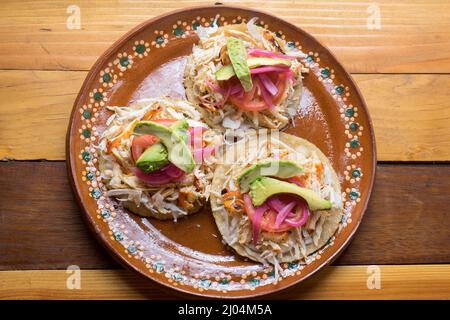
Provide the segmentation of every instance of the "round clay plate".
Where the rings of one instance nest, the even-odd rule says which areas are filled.
[[[78,200],[84,211],[87,222],[98,238],[119,261],[150,279],[182,292],[204,296],[225,298],[252,297],[276,292],[304,280],[332,261],[345,247],[361,222],[373,185],[376,162],[374,138],[370,119],[364,101],[350,76],[330,52],[308,33],[274,16],[255,10],[223,6],[211,6],[186,9],[166,14],[148,21],[126,34],[99,58],[88,75],[75,102],[68,131],[67,152],[69,175]],[[193,45],[198,39],[193,30],[200,25],[207,26],[217,21],[219,25],[245,22],[256,16],[260,24],[274,32],[307,55],[303,62],[309,70],[304,79],[304,92],[296,122],[285,131],[304,138],[317,145],[329,158],[340,179],[345,212],[338,231],[323,248],[309,256],[304,263],[283,264],[285,276],[276,281],[270,269],[252,261],[246,261],[235,254],[223,244],[209,208],[176,222],[141,218],[123,209],[113,199],[106,197],[98,168],[96,146],[110,112],[105,107],[109,105],[127,105],[135,99],[165,95],[178,96],[183,93],[182,78],[185,57],[190,54]]]

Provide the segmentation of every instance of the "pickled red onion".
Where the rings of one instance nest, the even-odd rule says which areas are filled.
[[[267,203],[271,208],[277,212],[281,211],[286,205],[286,203],[282,200],[280,195],[276,195],[271,197],[267,200]]]
[[[184,176],[185,174],[185,172],[179,168],[174,165],[170,163],[171,164],[169,164],[162,168],[160,170],[165,173],[170,177],[174,179],[178,179]]]
[[[277,213],[276,223],[276,227],[278,227],[285,222],[293,227],[301,226],[305,224],[310,216],[310,212],[308,207],[306,203],[303,199],[293,195],[283,194],[277,194],[267,199],[265,203]],[[289,209],[286,214],[285,208],[289,206]],[[294,203],[294,206],[291,204]],[[291,210],[294,209],[294,212]]]
[[[139,179],[148,184],[153,185],[161,185],[173,182],[179,181],[183,178],[185,174],[183,171],[172,164],[168,164],[168,165],[158,170],[148,173],[146,173],[137,168],[134,167],[130,169],[135,176]],[[169,170],[169,172],[166,171]]]
[[[267,203],[274,211],[278,212],[280,211],[291,202],[293,201],[297,201],[299,200],[297,196],[288,194],[277,194],[272,196],[267,199]]]
[[[255,209],[252,203],[251,197],[250,197],[248,193],[247,193],[243,195],[243,197],[245,209],[247,213],[248,214],[252,216],[252,235],[253,243],[255,246],[258,240],[261,229],[261,221],[263,214],[270,208],[265,204],[264,204]]]
[[[262,74],[258,74],[258,79],[259,77],[260,82],[269,93],[273,96],[277,94],[278,93],[278,89],[269,77],[265,74],[261,73]]]
[[[209,87],[223,96],[223,99],[215,104],[216,106],[221,107],[229,100],[233,104],[240,109],[246,111],[262,111],[268,108],[273,108],[275,104],[279,103],[278,97],[280,94],[280,81],[291,81],[295,80],[291,69],[287,66],[265,66],[256,68],[250,70],[253,82],[252,90],[248,92],[244,92],[242,85],[239,83],[232,84],[232,81],[225,89],[213,83],[206,81]],[[266,73],[274,72],[277,80],[275,84],[273,81]],[[253,101],[256,89],[259,89],[259,95],[261,99],[258,101]]]
[[[260,67],[249,70],[252,75],[257,74],[272,72],[287,72],[291,69],[289,67],[275,66],[263,66],[265,67]]]
[[[207,80],[206,79],[206,84],[214,90],[222,94],[223,95],[227,94],[226,93],[226,91],[219,86]]]
[[[274,107],[270,94],[265,87],[266,86],[261,85],[259,86],[261,94],[266,105],[271,109]]]
[[[277,215],[275,225],[278,229],[279,228],[282,222],[285,221],[286,218],[294,207],[298,204],[297,203],[296,201],[293,201],[279,211],[278,210]]]
[[[230,87],[230,94],[233,95],[242,93],[244,91],[242,85],[240,84],[236,84]]]
[[[273,106],[272,100],[270,94],[261,83],[259,77],[255,77],[254,80],[254,84],[253,86],[254,88],[258,88],[261,95],[264,101],[263,108],[262,110],[267,109],[267,107],[272,108]]]
[[[280,53],[270,51],[261,49],[248,49],[247,51],[248,55],[256,57],[262,57],[277,58],[281,58],[285,59],[294,60],[297,58],[293,56],[290,56]]]
[[[306,203],[302,203],[302,204],[297,206],[295,210],[298,216],[299,214],[300,218],[296,219],[285,219],[284,222],[285,222],[293,227],[297,227],[302,226],[306,223],[310,215],[310,211]]]

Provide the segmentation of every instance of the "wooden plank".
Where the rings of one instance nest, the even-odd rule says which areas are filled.
[[[340,264],[397,264],[420,263],[447,263],[450,259],[450,248],[447,244],[450,240],[450,215],[442,204],[450,200],[448,193],[450,186],[450,165],[390,165],[384,164],[377,167],[376,179],[371,199],[367,210],[358,232],[344,254],[335,263]],[[448,249],[441,250],[447,246]]]
[[[89,233],[81,218],[81,213],[75,204],[67,180],[64,162],[0,162],[0,270],[29,269],[64,269],[69,265],[75,264],[83,268],[117,268],[117,266]],[[364,219],[353,241],[343,254],[335,263],[336,265],[361,264],[405,264],[450,263],[450,222],[448,210],[450,203],[448,192],[450,188],[450,165],[379,165],[374,192]]]
[[[82,72],[52,72],[30,71],[0,71],[1,82],[0,89],[0,158],[31,159],[65,159],[65,139],[68,122],[73,103],[86,74]]]
[[[0,270],[10,269],[65,268],[69,265],[76,264],[83,268],[104,268],[118,267],[96,240],[92,237],[82,219],[81,212],[76,204],[66,176],[65,164],[61,162],[0,162],[0,230]]]
[[[435,73],[450,72],[450,4],[446,1],[402,1],[392,2],[387,0],[363,2],[356,0],[349,0],[336,2],[318,1],[291,1],[285,0],[253,1],[228,0],[225,4],[249,7],[265,10],[301,27],[315,36],[332,50],[351,72],[366,73],[382,72],[409,73]],[[143,1],[125,0],[121,1],[79,0],[75,3],[81,10],[81,30],[69,30],[66,26],[68,2],[60,1],[4,1],[0,13],[0,69],[9,69],[86,70],[90,68],[98,56],[124,33],[145,20],[172,10],[197,5],[211,4],[211,1],[181,1],[177,0],[161,1]],[[380,27],[369,27],[373,17],[377,15],[379,9]]]
[[[354,75],[367,103],[374,123],[377,144],[378,159],[383,161],[441,161],[450,160],[450,81],[450,75]],[[32,71],[0,71],[1,82],[0,87],[0,158],[6,158],[23,160],[38,159],[61,160],[65,159],[65,135],[72,105],[86,74],[84,72]]]
[[[374,127],[377,146],[378,161],[443,161],[450,160],[450,91],[445,88],[450,88],[450,76],[446,75],[354,75],[355,79],[367,103]]]
[[[331,266],[326,268],[312,278],[292,288],[272,297],[283,299],[450,299],[450,265],[385,265],[380,267],[380,289],[369,289],[367,284],[369,275],[373,272],[366,266]],[[67,289],[67,278],[71,275],[62,270],[43,270],[39,271],[0,271],[0,299],[130,299],[168,299],[179,298],[180,294],[166,289],[150,281],[144,281],[131,271],[121,270],[81,270],[81,289]]]

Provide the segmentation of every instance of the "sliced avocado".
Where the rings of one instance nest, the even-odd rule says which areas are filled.
[[[218,81],[222,81],[227,80],[235,76],[235,73],[233,68],[232,65],[226,65],[219,69],[215,74],[216,78]]]
[[[156,143],[146,149],[139,158],[136,162],[136,166],[140,169],[145,172],[151,172],[157,170],[161,168],[169,163],[168,154],[167,148],[161,143]]]
[[[254,57],[247,59],[247,64],[250,69],[256,68],[262,66],[279,66],[277,65],[286,66],[291,66],[291,61],[287,59],[275,58]],[[222,81],[227,80],[236,75],[232,65],[227,65],[219,69],[215,74],[217,80]]]
[[[295,184],[283,181],[268,177],[259,177],[250,184],[250,190],[249,194],[252,199],[253,204],[256,206],[260,206],[271,196],[275,194],[286,193],[293,194],[301,196],[307,203],[311,211],[319,210],[331,209],[331,202],[322,198],[315,192],[309,189],[298,186]]]
[[[158,137],[163,145],[167,148],[169,161],[179,168],[187,173],[192,172],[195,166],[195,162],[191,152],[183,138],[178,131],[155,122],[151,121],[139,121],[135,127],[133,133],[138,135],[149,134]],[[186,122],[186,120],[180,120]]]
[[[136,162],[136,166],[140,169],[145,172],[151,172],[157,170],[161,168],[169,163],[168,154],[167,148],[161,143],[155,143],[155,144],[146,149],[139,158]],[[169,128],[175,131],[187,142],[188,136],[188,124],[186,120],[181,120],[183,121],[178,121]]]
[[[179,134],[182,139],[186,142],[189,136],[188,135],[188,131],[189,125],[185,118],[174,123],[170,128]]]
[[[261,176],[272,176],[285,179],[301,174],[304,170],[294,162],[287,160],[283,160],[275,159],[273,160],[267,160],[261,161],[251,166],[242,172],[237,178],[239,185],[241,193],[248,192],[250,184],[257,178]]]
[[[244,43],[241,39],[231,37],[227,39],[227,51],[233,68],[236,75],[240,81],[243,87],[246,92],[252,90],[252,81],[249,67],[247,63],[247,55]]]

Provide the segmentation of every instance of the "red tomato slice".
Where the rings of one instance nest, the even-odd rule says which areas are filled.
[[[268,108],[265,102],[261,100],[254,100],[247,102],[238,99],[234,97],[229,97],[230,100],[235,106],[244,111],[260,111],[264,110]]]
[[[158,138],[151,135],[143,135],[141,136],[134,136],[133,139],[131,148],[134,161],[138,161],[137,160],[146,149],[155,143],[159,141],[159,139]],[[150,121],[153,121],[159,123],[165,126],[169,126],[178,120],[172,119],[154,119]]]
[[[253,84],[252,89],[249,91],[244,93],[243,97],[239,98],[236,96],[230,95],[229,99],[235,106],[244,111],[261,111],[267,108],[268,107],[264,101],[260,96],[259,99],[255,98],[256,89],[256,84]],[[257,98],[259,96],[257,95],[256,95]]]
[[[134,136],[133,139],[131,148],[134,161],[137,161],[143,152],[149,147],[155,143],[159,141],[159,139],[151,135],[144,135],[140,136]]]
[[[304,175],[297,175],[299,176],[295,176],[285,179],[284,180],[295,184],[301,187],[305,187],[308,176]]]

